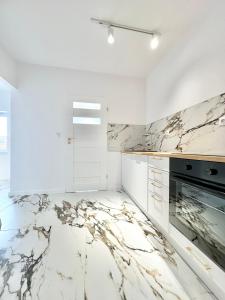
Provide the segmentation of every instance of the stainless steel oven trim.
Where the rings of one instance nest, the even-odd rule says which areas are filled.
[[[218,188],[215,188],[215,184],[209,184],[202,180],[198,180],[191,178],[187,177],[189,176],[184,176],[178,175],[175,173],[171,172],[170,176],[170,180],[173,180],[182,182],[186,184],[188,183],[191,185],[196,187],[197,188],[206,190],[209,193],[213,195],[218,196],[225,197],[225,189],[221,187],[222,188],[216,187]]]
[[[188,180],[177,179],[177,177],[174,177],[170,179],[173,180],[184,183],[184,184],[194,187],[196,189],[202,190],[202,186],[201,185],[193,184],[187,181]],[[202,204],[203,205],[215,210],[219,212],[219,213],[223,213],[225,216],[225,212],[221,210],[220,210],[217,208],[208,204],[208,203],[200,201],[196,198],[191,198],[192,200]],[[221,195],[217,193],[210,193],[217,197],[221,198],[222,195]],[[209,194],[208,190],[207,191]],[[225,195],[224,196],[225,198]],[[225,200],[224,201],[225,203]]]

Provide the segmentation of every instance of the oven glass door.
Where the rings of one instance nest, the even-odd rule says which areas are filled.
[[[225,270],[225,194],[221,191],[219,192],[212,188],[207,187],[197,182],[190,181],[171,175],[170,180],[170,222],[183,234],[199,248],[217,264]]]

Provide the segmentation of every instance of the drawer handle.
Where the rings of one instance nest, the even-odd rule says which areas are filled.
[[[153,173],[161,175],[162,173],[163,172],[152,170],[151,169],[152,173]]]
[[[152,185],[158,188],[162,188],[162,185],[158,184],[155,183],[157,182],[151,182],[151,186]]]
[[[162,202],[162,198],[158,198],[160,197],[155,195],[157,194],[152,194],[152,198],[157,201],[160,202]]]

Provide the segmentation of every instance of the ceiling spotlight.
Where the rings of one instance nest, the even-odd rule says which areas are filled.
[[[159,36],[155,34],[154,35],[153,34],[151,38],[150,45],[151,49],[154,50],[158,48],[159,42]]]
[[[108,42],[109,44],[113,44],[115,41],[113,29],[110,25],[108,28]]]
[[[128,26],[126,25],[120,24],[105,20],[95,18],[91,18],[91,21],[108,28],[108,39],[107,39],[109,44],[113,44],[115,41],[113,29],[114,28],[131,31],[134,32],[144,34],[149,36],[150,35],[151,36],[150,45],[151,49],[153,49],[153,50],[157,48],[159,44],[159,39],[160,33],[155,31],[153,31],[146,29]]]

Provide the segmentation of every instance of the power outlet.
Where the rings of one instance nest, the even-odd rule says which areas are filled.
[[[225,126],[225,116],[224,116],[220,118],[219,119],[219,126]]]

